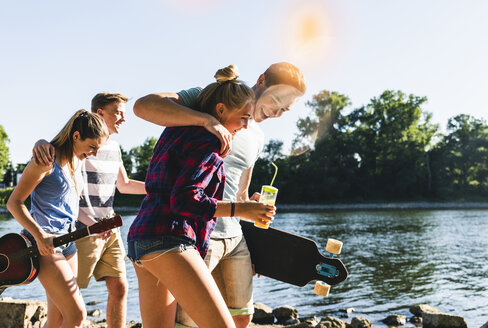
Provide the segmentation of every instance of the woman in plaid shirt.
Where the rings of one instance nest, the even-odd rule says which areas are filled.
[[[222,158],[219,154],[221,146],[218,138],[200,126],[166,128],[155,147],[146,178],[146,196],[128,234],[128,256],[133,263],[138,279],[141,314],[144,327],[174,327],[176,300],[188,313],[200,328],[236,327],[222,297],[203,259],[207,251],[209,238],[215,224],[215,217],[232,217],[259,218],[264,221],[271,220],[275,212],[275,207],[252,201],[232,202],[222,201],[225,178]],[[208,85],[201,93],[198,99],[199,109],[216,117],[228,131],[234,134],[246,127],[252,112],[254,101],[254,92],[239,80],[235,66],[231,65],[216,72],[217,82]]]

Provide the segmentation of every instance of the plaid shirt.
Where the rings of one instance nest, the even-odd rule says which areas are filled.
[[[217,206],[217,200],[222,200],[225,178],[222,159],[219,155],[220,147],[220,140],[202,127],[183,127],[165,128],[154,150],[145,181],[145,186],[147,194],[142,203],[139,211],[130,228],[128,235],[128,241],[159,238],[163,235],[170,235],[186,237],[194,241],[200,253],[204,258],[208,248],[208,242],[216,221],[214,216]]]

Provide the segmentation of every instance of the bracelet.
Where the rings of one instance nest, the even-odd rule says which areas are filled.
[[[231,202],[231,212],[230,216],[233,217],[234,217],[235,209],[235,202]]]

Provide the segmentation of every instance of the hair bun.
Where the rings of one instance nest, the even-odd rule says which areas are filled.
[[[236,80],[239,76],[239,75],[237,67],[238,66],[232,65],[227,66],[227,67],[220,69],[216,72],[214,76],[219,84],[224,83],[228,81]]]

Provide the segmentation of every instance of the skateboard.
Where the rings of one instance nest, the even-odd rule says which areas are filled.
[[[319,295],[323,296],[327,296],[330,285],[335,285],[345,280],[348,276],[348,272],[342,261],[334,256],[340,252],[340,246],[336,243],[341,243],[334,240],[327,246],[328,256],[323,256],[319,251],[316,243],[311,239],[306,238],[281,230],[273,228],[263,229],[255,227],[253,223],[248,221],[240,220],[243,233],[251,255],[251,259],[256,273],[274,279],[297,286],[302,287],[306,285],[312,281],[317,280],[314,292]]]

